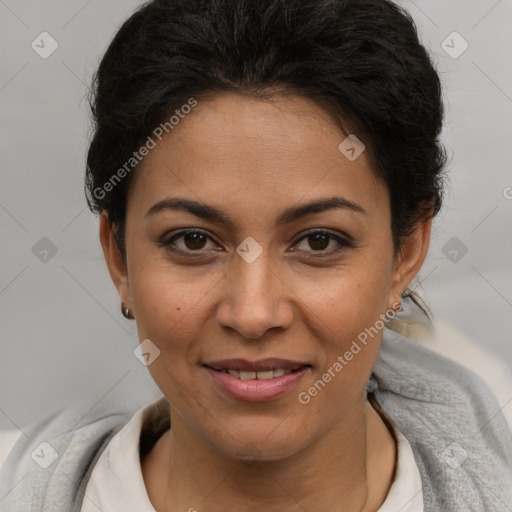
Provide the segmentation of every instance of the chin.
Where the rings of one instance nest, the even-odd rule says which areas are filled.
[[[262,461],[275,461],[288,458],[300,451],[308,444],[307,440],[302,437],[298,440],[299,432],[296,433],[297,437],[289,429],[278,431],[279,424],[273,424],[274,429],[263,428],[256,430],[254,428],[244,429],[233,429],[227,430],[228,434],[222,436],[222,440],[212,440],[216,447],[227,455],[236,459],[249,462]],[[299,433],[303,436],[304,432]]]

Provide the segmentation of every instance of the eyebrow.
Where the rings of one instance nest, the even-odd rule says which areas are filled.
[[[145,218],[149,217],[166,210],[179,211],[185,211],[203,219],[226,225],[233,229],[235,225],[234,221],[224,212],[215,207],[193,200],[182,198],[166,198],[159,201],[149,208],[145,214]],[[292,207],[285,210],[278,218],[276,222],[276,226],[287,224],[312,214],[318,213],[334,209],[342,209],[367,214],[366,210],[358,204],[345,198],[338,196],[334,196],[329,198],[321,198],[297,207]]]

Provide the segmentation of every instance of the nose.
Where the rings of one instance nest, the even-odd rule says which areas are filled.
[[[263,337],[267,331],[274,329],[285,329],[290,326],[293,318],[292,292],[278,272],[277,265],[272,262],[267,250],[263,252],[257,259],[249,263],[242,258],[237,256],[231,270],[225,276],[221,301],[216,316],[218,323],[223,327],[234,329],[243,337],[249,339],[258,339]]]

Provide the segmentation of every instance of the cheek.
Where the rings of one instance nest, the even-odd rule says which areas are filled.
[[[355,264],[309,275],[305,273],[300,277],[295,277],[301,283],[301,287],[295,290],[296,294],[305,305],[304,313],[319,330],[318,339],[328,340],[333,350],[343,350],[346,345],[361,332],[374,325],[381,315],[386,312],[391,281],[390,263],[368,259],[367,266],[363,261],[359,261]]]
[[[166,264],[154,263],[141,265],[130,275],[130,289],[139,340],[149,339],[159,349],[159,355],[147,368],[153,379],[165,396],[183,396],[190,384],[190,366],[196,358],[194,340],[197,339],[200,322],[197,316],[210,287],[201,279],[184,279],[183,274]]]
[[[332,308],[330,312],[323,310],[326,305],[319,305],[317,310],[324,322],[323,327],[315,335],[320,342],[318,364],[311,379],[299,390],[298,401],[308,406],[310,412],[324,418],[326,423],[332,423],[344,416],[364,392],[372,371],[377,361],[382,337],[383,322],[380,318],[381,310],[374,302],[366,301],[361,296],[357,299],[347,300],[332,303]]]
[[[194,324],[194,317],[203,309],[208,297],[218,280],[217,274],[213,272],[202,271],[198,268],[184,270],[178,266],[165,262],[161,258],[142,263],[140,259],[130,278],[130,292],[138,327],[141,333],[148,337],[150,334],[163,341],[171,336],[173,332],[179,332],[180,336],[176,336],[177,341],[187,337],[188,325]]]
[[[197,335],[197,324],[194,319],[196,309],[201,303],[201,299],[207,291],[207,287],[203,286],[200,281],[192,282],[184,282],[179,273],[168,265],[156,262],[139,266],[130,277],[130,292],[132,300],[138,334],[140,341],[149,339],[160,351],[157,359],[149,365],[148,369],[156,383],[164,393],[163,385],[175,376],[181,375],[183,366],[188,363],[192,356],[191,351],[192,341]]]
[[[311,399],[312,408],[325,407],[330,403],[344,404],[346,408],[357,398],[364,389],[378,357],[384,324],[383,317],[386,313],[389,289],[390,275],[384,265],[375,265],[371,266],[338,270],[335,275],[327,276],[315,280],[315,284],[304,288],[309,291],[304,302],[310,323],[308,327],[315,331],[314,336],[319,342],[319,366],[313,378],[313,387],[309,386],[300,390],[307,394],[305,400]],[[344,413],[340,409],[331,411],[333,415]]]

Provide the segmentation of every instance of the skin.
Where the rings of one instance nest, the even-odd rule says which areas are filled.
[[[100,218],[100,238],[108,269],[122,300],[135,317],[140,341],[149,338],[161,351],[148,370],[171,405],[171,427],[140,463],[149,498],[158,512],[197,511],[375,511],[384,502],[394,475],[396,450],[395,440],[377,412],[367,403],[365,387],[379,354],[381,331],[306,406],[298,401],[298,392],[307,391],[350,346],[354,339],[394,305],[422,266],[430,240],[431,220],[421,223],[403,245],[400,259],[394,257],[388,189],[375,175],[365,154],[350,162],[337,148],[345,136],[321,107],[306,98],[276,96],[270,102],[226,92],[200,104],[144,158],[131,186],[127,202],[126,240],[127,266],[123,262],[105,211]],[[235,357],[254,359],[273,357],[303,361],[313,365],[295,390],[273,401],[246,404],[222,394],[202,366],[204,362]],[[232,227],[185,212],[167,210],[145,217],[149,207],[170,196],[197,200],[223,210],[233,221]],[[364,208],[365,214],[347,209],[330,209],[278,226],[275,220],[285,209],[336,195],[349,199]],[[184,227],[204,230],[210,238],[178,238],[174,244],[189,254],[178,256],[157,242]],[[248,264],[235,250],[250,235],[263,248],[260,257]],[[343,248],[332,237],[321,243],[305,236],[305,230],[322,229],[353,241],[354,248]],[[204,257],[192,259],[194,251]]]

